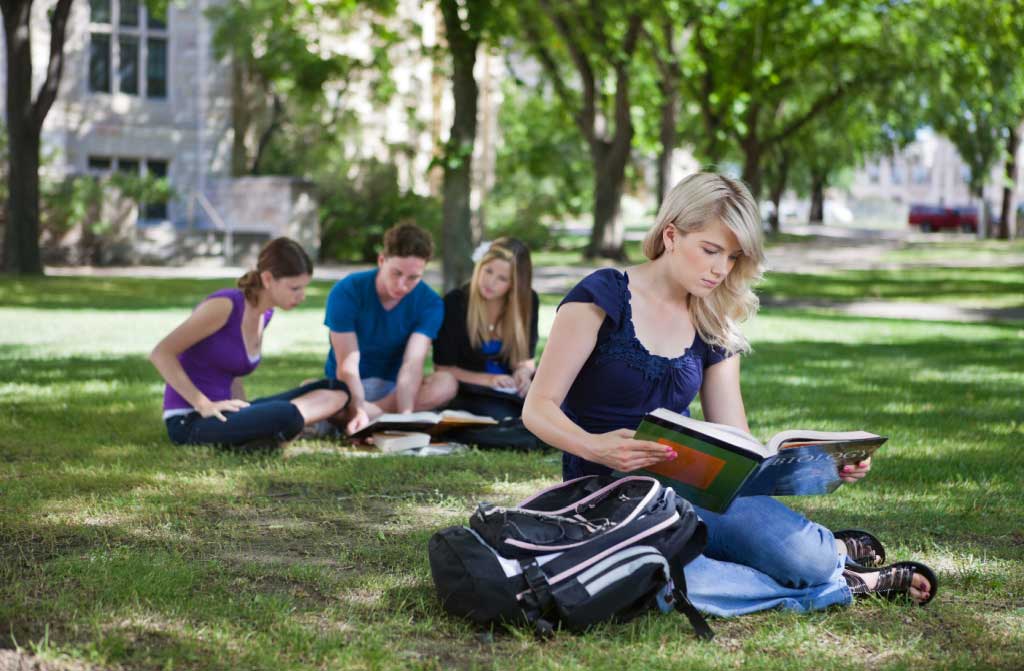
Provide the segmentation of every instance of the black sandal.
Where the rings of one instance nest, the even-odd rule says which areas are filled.
[[[850,564],[843,570],[843,575],[853,595],[858,598],[877,596],[890,600],[906,598],[912,600],[909,593],[914,575],[918,574],[927,579],[930,586],[928,599],[915,603],[923,607],[933,600],[938,590],[938,577],[927,565],[913,561],[903,561],[879,568],[868,568]],[[878,578],[875,589],[869,589],[863,578],[857,574],[877,572]]]
[[[876,537],[865,531],[857,529],[848,529],[832,532],[835,538],[843,542],[846,547],[849,559],[862,566],[869,567],[876,567],[884,564],[886,553],[883,545]]]

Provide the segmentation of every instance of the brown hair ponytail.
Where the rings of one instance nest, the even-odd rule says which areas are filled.
[[[261,277],[262,272],[269,271],[274,278],[293,277],[305,274],[312,275],[313,271],[313,263],[304,249],[295,241],[286,237],[279,237],[268,242],[260,251],[256,268],[245,273],[237,282],[238,288],[242,289],[248,302],[255,305],[257,303],[259,294],[263,287]]]

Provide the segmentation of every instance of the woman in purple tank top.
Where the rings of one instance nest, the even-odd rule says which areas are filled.
[[[634,439],[634,431],[645,414],[661,406],[688,415],[688,406],[699,392],[705,419],[749,431],[741,392],[739,355],[750,348],[736,324],[756,311],[758,303],[749,286],[760,277],[763,265],[761,222],[756,202],[742,182],[713,173],[696,173],[679,182],[666,197],[643,244],[648,261],[622,272],[608,268],[592,273],[571,290],[559,307],[540,366],[525,402],[523,417],[526,426],[544,442],[563,450],[564,479],[637,470],[677,456],[672,448],[655,442]],[[690,600],[701,610],[722,617],[779,607],[803,612],[851,602],[854,595],[901,596],[924,605],[938,590],[934,572],[915,561],[874,568],[884,557],[884,549],[874,536],[857,530],[834,532],[810,521],[770,496],[739,497],[723,514],[695,508],[708,527],[708,541],[703,555],[684,567]],[[869,460],[845,469],[842,478],[851,483],[867,475]]]
[[[177,444],[210,444],[248,448],[275,446],[295,438],[307,425],[330,417],[344,408],[349,397],[344,384],[336,380],[322,380],[269,397],[247,401],[241,379],[260,364],[263,332],[272,317],[274,308],[290,310],[302,302],[313,271],[312,261],[299,244],[289,238],[278,238],[268,243],[260,252],[256,269],[245,274],[238,282],[238,288],[220,290],[207,297],[186,320],[158,343],[149,357],[165,381],[164,418],[170,439]]]

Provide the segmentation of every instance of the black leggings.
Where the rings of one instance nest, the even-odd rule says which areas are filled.
[[[328,389],[347,392],[347,387],[340,381],[327,378],[277,394],[251,401],[249,406],[235,412],[224,412],[227,421],[222,421],[216,417],[202,417],[196,410],[187,414],[170,417],[165,420],[169,437],[172,442],[179,445],[194,444],[212,444],[228,446],[241,446],[257,442],[281,443],[291,440],[300,434],[305,424],[304,418],[291,400],[315,390]]]

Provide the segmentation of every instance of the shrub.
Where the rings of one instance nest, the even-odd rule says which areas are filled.
[[[373,262],[377,257],[384,231],[395,223],[410,221],[424,228],[435,238],[435,256],[440,255],[441,205],[438,199],[401,191],[397,170],[394,165],[371,159],[355,164],[355,178],[342,177],[335,181],[321,180],[318,184],[320,204],[321,236],[320,259],[353,262]]]

